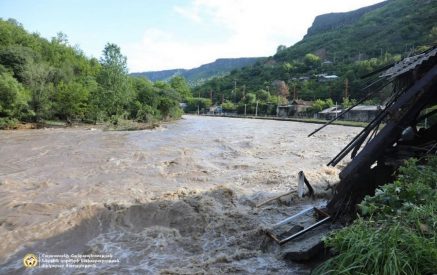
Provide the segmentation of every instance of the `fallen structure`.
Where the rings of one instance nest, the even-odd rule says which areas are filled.
[[[385,105],[363,130],[346,145],[327,165],[335,166],[350,153],[352,160],[340,173],[340,183],[336,186],[334,196],[329,202],[326,208],[322,210],[315,207],[309,208],[274,225],[266,233],[281,246],[282,258],[296,261],[306,261],[320,254],[323,250],[323,239],[336,225],[328,222],[343,221],[348,222],[355,216],[357,204],[367,195],[373,194],[376,188],[393,180],[399,167],[406,160],[412,157],[424,158],[427,154],[437,154],[437,46],[423,53],[406,58],[399,62],[386,67],[367,76],[375,76],[363,90],[367,95],[355,105],[343,111],[325,125],[315,130],[310,136],[314,134],[344,115],[356,106],[375,95],[384,88],[390,88],[392,92]],[[299,195],[303,196],[305,183],[310,196],[315,193],[301,170],[299,174]],[[258,207],[290,193],[290,192],[259,204]]]
[[[353,140],[327,164],[335,166],[350,153],[352,161],[340,172],[340,182],[336,188],[334,196],[327,206],[328,213],[335,218],[348,217],[347,214],[354,213],[357,205],[366,195],[373,194],[377,187],[394,179],[395,172],[405,160],[412,157],[421,158],[428,154],[435,154],[437,150],[437,123],[428,123],[437,112],[437,47],[433,47],[427,51],[417,55],[406,58],[396,63],[368,75],[367,77],[378,75],[375,80],[363,89],[367,94],[357,105],[375,95],[384,88],[391,88],[392,92],[384,107],[376,116]],[[309,135],[310,136],[344,115],[354,107],[353,105],[335,118]]]

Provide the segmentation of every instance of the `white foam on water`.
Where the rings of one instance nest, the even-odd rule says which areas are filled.
[[[289,122],[196,117],[189,117],[156,130],[120,132],[80,129],[65,129],[18,131],[0,131],[0,268],[0,273],[23,272],[21,264],[22,253],[32,250],[48,253],[110,253],[119,258],[122,264],[114,266],[99,266],[93,273],[183,273],[188,274],[243,273],[264,273],[282,274],[305,271],[302,266],[286,264],[277,254],[277,250],[263,232],[264,228],[301,210],[308,202],[294,193],[258,209],[255,205],[278,194],[297,189],[297,173],[303,170],[319,197],[325,198],[330,195],[332,185],[338,180],[338,169],[324,166],[360,129],[330,125],[323,131],[324,137],[305,138],[318,125]],[[65,270],[48,270],[52,273],[65,274]],[[84,270],[69,270],[74,274],[80,274]]]

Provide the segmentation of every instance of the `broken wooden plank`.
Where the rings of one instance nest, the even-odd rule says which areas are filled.
[[[256,204],[256,208],[258,208],[266,204],[278,199],[287,195],[289,195],[295,192],[295,190],[292,190],[292,191],[282,194],[267,200],[257,205]]]

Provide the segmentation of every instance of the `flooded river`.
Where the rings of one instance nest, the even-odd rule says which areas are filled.
[[[303,170],[321,198],[331,191],[326,188],[337,180],[338,170],[324,166],[360,129],[351,127],[331,126],[309,139],[305,136],[320,125],[280,121],[185,116],[183,120],[152,130],[125,132],[114,132],[88,128],[0,131],[0,274],[24,272],[22,257],[29,252],[39,256],[40,263],[44,255],[66,256],[79,255],[109,255],[117,262],[109,263],[98,263],[91,267],[34,268],[27,270],[34,274],[130,273],[145,274],[211,274],[222,273],[285,274],[308,273],[308,267],[283,261],[262,230],[280,220],[299,211],[313,202],[292,196],[259,208],[254,207],[258,203],[285,191],[297,189],[297,172]]]

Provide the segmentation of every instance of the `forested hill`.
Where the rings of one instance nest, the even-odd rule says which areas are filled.
[[[220,102],[223,98],[238,106],[242,105],[243,100],[248,101],[247,94],[251,94],[249,99],[267,103],[284,101],[294,95],[302,99],[310,100],[331,98],[335,101],[342,102],[347,87],[347,95],[356,98],[360,97],[359,88],[364,84],[360,77],[365,74],[410,54],[421,51],[437,42],[437,23],[435,19],[437,12],[437,2],[432,0],[389,0],[375,5],[344,13],[334,13],[317,16],[307,34],[301,41],[290,47],[279,46],[276,54],[254,64],[232,72],[229,76],[212,79],[196,89],[193,94],[200,94],[208,98],[212,96],[213,101]],[[332,77],[327,81],[320,81],[320,75],[335,75],[339,78]],[[233,89],[236,81],[237,89]]]
[[[119,46],[109,43],[102,50],[101,59],[89,58],[77,47],[70,46],[66,35],[61,33],[49,40],[42,37],[36,33],[28,33],[20,23],[13,19],[6,20],[0,19],[0,128],[15,128],[19,122],[40,122],[48,120],[56,120],[92,122],[110,122],[116,125],[127,120],[133,120],[139,122],[150,122],[180,117],[182,111],[179,107],[179,102],[190,96],[192,92],[183,78],[174,78],[169,83],[157,82],[153,83],[143,78],[128,77],[127,60]]]
[[[233,70],[238,69],[242,67],[254,64],[254,63],[261,58],[247,57],[249,58],[224,58],[218,59],[211,63],[205,64],[193,69],[174,69],[170,70],[154,71],[134,73],[130,74],[133,76],[141,76],[146,78],[152,81],[159,81],[157,80],[167,81],[176,76],[181,76],[185,78],[191,86],[195,86],[204,82],[211,78],[216,77],[224,76],[228,74]]]
[[[432,0],[389,0],[378,4],[346,13],[335,13],[318,16],[308,30],[308,34],[299,42],[274,56],[274,60],[281,61],[292,60],[311,52],[316,53],[321,51],[322,59],[352,61],[361,60],[379,56],[383,53],[388,52],[394,54],[403,54],[415,47],[431,43],[430,38],[432,28],[437,26],[436,18],[437,10],[437,2]]]

